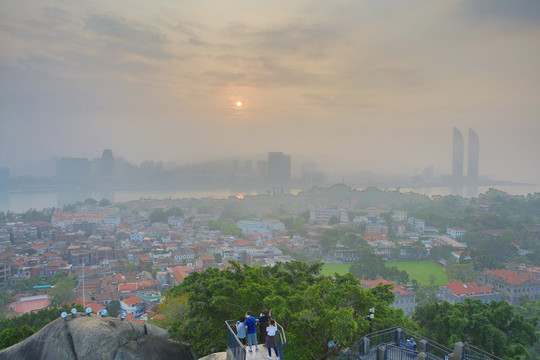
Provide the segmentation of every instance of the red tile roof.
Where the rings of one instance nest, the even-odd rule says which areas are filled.
[[[38,311],[47,308],[50,304],[50,300],[45,296],[34,296],[36,297],[31,297],[26,300],[20,301],[15,308],[14,311],[20,314],[28,313],[32,311]]]
[[[137,288],[148,288],[153,286],[153,285],[152,281],[148,280],[142,280],[144,281],[139,281],[137,284]]]
[[[233,243],[236,246],[247,246],[252,244],[253,242],[248,240],[240,239],[242,240],[238,240]]]
[[[118,290],[122,292],[130,291],[134,291],[137,290],[137,284],[135,283],[127,283],[123,284],[119,284],[118,286]]]
[[[363,286],[369,289],[373,288],[380,284],[387,285],[392,285],[395,287],[389,291],[400,294],[401,295],[407,295],[410,293],[401,285],[399,285],[394,282],[389,281],[382,278],[379,278],[375,280],[363,280],[361,281]]]
[[[487,270],[485,273],[489,275],[490,274],[504,279],[507,283],[512,284],[516,284],[516,285],[524,283],[528,281],[535,283],[538,283],[538,278],[534,275],[530,273],[526,273],[520,274],[519,272],[502,269],[496,270]]]
[[[476,282],[468,283],[461,283],[454,280],[449,283],[445,285],[450,291],[456,295],[462,296],[463,295],[477,295],[489,293],[494,293],[490,286],[479,286]]]
[[[136,296],[135,296],[122,300],[123,303],[129,306],[131,306],[135,304],[139,303],[143,301],[142,299]]]

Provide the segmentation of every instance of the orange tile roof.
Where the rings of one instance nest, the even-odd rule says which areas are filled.
[[[461,283],[454,280],[449,283],[445,286],[456,295],[476,295],[488,293],[494,293],[490,286],[479,286],[476,282],[468,283]]]
[[[394,282],[386,280],[382,278],[379,278],[375,280],[362,280],[362,285],[366,286],[365,287],[370,289],[375,287],[380,284],[387,285],[392,285],[395,287],[389,291],[393,293],[397,293],[401,295],[407,295],[410,293],[401,285],[399,285]]]
[[[241,239],[243,240],[238,240],[233,243],[236,246],[244,246],[251,245],[252,243],[252,241]]]
[[[536,283],[539,282],[538,278],[534,275],[530,273],[521,274],[517,272],[504,269],[500,269],[496,270],[488,270],[484,273],[491,274],[495,276],[503,278],[507,283],[517,285],[529,281]]]
[[[122,302],[129,306],[131,306],[135,304],[139,303],[143,301],[142,299],[136,296],[131,297],[126,299],[123,299]]]
[[[122,292],[128,291],[132,291],[137,290],[137,284],[135,283],[127,283],[123,284],[119,284],[118,286],[118,290]]]
[[[145,288],[152,287],[152,281],[148,280],[142,280],[144,281],[139,281],[137,284],[137,288]]]

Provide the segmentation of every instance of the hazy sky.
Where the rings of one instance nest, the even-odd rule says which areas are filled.
[[[37,159],[55,156],[99,157],[104,148],[111,148],[114,154],[136,163],[147,159],[186,162],[234,156],[261,155],[271,150],[293,154],[293,164],[302,155],[312,155],[322,168],[410,173],[432,164],[438,174],[451,172],[452,126],[457,126],[467,139],[468,128],[474,128],[480,137],[480,174],[517,181],[540,182],[540,0],[404,1],[364,0],[316,1],[248,0],[150,1],[132,0],[76,1],[1,1],[0,10],[0,166],[21,159]]]

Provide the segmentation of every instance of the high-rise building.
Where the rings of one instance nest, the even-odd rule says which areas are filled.
[[[469,129],[468,142],[468,168],[467,175],[470,180],[478,179],[479,157],[479,139],[477,133],[473,129]]]
[[[453,129],[453,141],[452,164],[452,177],[454,182],[461,182],[463,178],[464,156],[464,140],[462,135],[460,131],[455,127]]]
[[[291,178],[291,158],[289,155],[285,155],[281,152],[268,152],[268,179],[272,185],[286,185],[290,182]]]
[[[115,167],[115,163],[113,155],[111,150],[106,148],[103,152],[101,160],[101,170],[100,174],[103,181],[112,181],[114,178]]]

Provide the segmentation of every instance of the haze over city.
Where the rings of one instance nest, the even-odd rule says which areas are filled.
[[[200,2],[178,1],[95,1],[91,2],[37,1],[4,2],[0,7],[0,125],[0,167],[16,167],[18,163],[58,157],[100,157],[104,148],[113,149],[114,154],[137,164],[145,160],[173,161],[179,165],[229,157],[265,157],[270,150],[292,154],[292,161],[315,160],[324,171],[365,171],[411,174],[433,164],[436,174],[451,174],[452,129],[455,125],[465,135],[470,127],[480,136],[479,173],[495,179],[540,183],[540,117],[540,2],[534,1],[477,0],[473,1],[342,1],[338,3],[314,1],[204,1]]]

